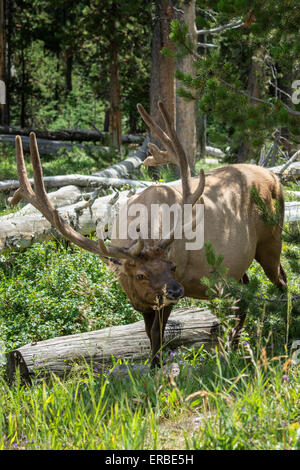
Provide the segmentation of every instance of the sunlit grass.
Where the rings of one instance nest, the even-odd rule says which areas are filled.
[[[18,377],[14,384],[9,386],[2,377],[0,383],[0,449],[111,449],[115,450],[142,449],[223,449],[227,450],[246,449],[300,449],[299,370],[291,361],[287,354],[277,357],[268,356],[264,347],[258,350],[252,350],[242,345],[238,354],[216,351],[208,352],[202,351],[192,367],[188,361],[193,351],[181,350],[175,360],[181,358],[180,373],[176,378],[167,372],[152,371],[142,376],[132,374],[126,378],[99,375],[87,364],[86,369],[63,380],[54,375],[47,381],[34,381],[32,385],[22,384]]]

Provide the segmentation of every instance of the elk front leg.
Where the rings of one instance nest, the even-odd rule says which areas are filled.
[[[145,330],[148,337],[150,341],[151,349],[152,351],[152,340],[151,333],[152,327],[155,317],[155,310],[153,310],[151,311],[143,314],[145,325]]]
[[[146,332],[150,340],[151,346],[151,368],[161,365],[158,357],[158,353],[161,349],[163,342],[164,333],[166,325],[172,309],[172,305],[161,308],[160,310],[153,310],[153,314],[144,314],[145,326]]]

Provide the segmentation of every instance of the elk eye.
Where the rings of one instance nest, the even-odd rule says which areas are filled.
[[[175,265],[171,267],[171,271],[174,272],[176,271],[176,266]]]
[[[137,274],[136,277],[137,280],[144,280],[147,278],[142,274]]]

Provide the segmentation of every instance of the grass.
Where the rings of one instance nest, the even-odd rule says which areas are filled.
[[[126,378],[121,379],[111,373],[101,374],[90,363],[82,370],[75,369],[64,379],[53,375],[47,380],[36,377],[31,385],[22,382],[18,376],[13,384],[7,384],[4,368],[0,366],[0,449],[110,449],[114,450],[149,449],[231,450],[254,449],[300,449],[299,366],[292,361],[291,341],[300,338],[299,299],[289,303],[281,302],[277,289],[268,281],[259,265],[254,262],[249,271],[256,298],[252,304],[238,352],[228,351],[221,345],[214,351],[181,348],[173,352],[164,351],[163,357],[166,364],[176,361],[179,366],[179,376],[174,376],[168,371],[151,371],[142,376],[133,372]],[[0,256],[0,337],[8,351],[29,342],[136,321],[142,317],[132,308],[113,275],[96,256],[62,242],[54,241],[36,244],[24,252],[13,252]],[[299,247],[294,238],[284,235],[282,263],[287,273],[290,296],[299,293]],[[184,299],[179,306],[207,304],[190,299]]]
[[[182,359],[187,358],[181,366],[180,374],[175,378],[166,373],[153,372],[143,376],[130,376],[126,379],[109,379],[97,374],[88,364],[85,371],[64,380],[53,375],[49,381],[37,381],[30,386],[22,384],[18,378],[13,386],[8,386],[4,379],[0,379],[0,449],[78,449],[83,450],[100,449],[124,450],[159,449],[227,450],[264,449],[300,449],[299,382],[299,367],[293,366],[287,357],[267,358],[265,348],[254,351],[242,346],[238,354],[226,353],[221,357],[219,353],[202,351],[194,362],[194,366],[191,370],[188,350],[177,353]]]

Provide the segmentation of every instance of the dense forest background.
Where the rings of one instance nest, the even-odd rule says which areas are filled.
[[[96,129],[109,132],[111,147],[121,148],[121,133],[135,134],[146,130],[135,108],[139,101],[156,117],[156,103],[158,99],[164,100],[176,126],[193,168],[196,155],[204,157],[206,144],[222,148],[229,162],[258,161],[264,145],[274,144],[288,154],[295,150],[299,142],[299,106],[297,108],[300,72],[298,28],[300,16],[297,0],[285,2],[254,0],[162,0],[138,2],[131,0],[83,0],[76,2],[69,0],[1,0],[0,78],[6,83],[6,105],[1,107],[1,126],[15,125],[24,128],[55,130],[64,128]]]
[[[300,10],[297,0],[282,2],[272,0],[196,0],[161,0],[140,2],[131,0],[82,0],[75,2],[68,0],[1,0],[1,39],[0,78],[6,83],[7,101],[1,112],[1,125],[52,130],[67,128],[98,129],[117,133],[111,140],[111,145],[118,146],[118,133],[137,133],[146,130],[135,108],[139,101],[148,109],[152,100],[159,97],[167,102],[175,98],[167,95],[174,89],[174,72],[177,78],[177,94],[187,101],[194,102],[196,107],[197,149],[203,157],[206,142],[226,150],[229,161],[242,161],[259,158],[262,145],[277,140],[285,151],[291,152],[299,142],[299,108],[292,98],[296,80],[300,78],[300,49],[299,32]],[[193,114],[191,119],[182,117],[177,126],[188,128],[194,119]],[[196,11],[194,18],[185,16],[187,9]],[[190,64],[182,58],[187,55],[191,58]],[[164,72],[163,59],[169,64]]]
[[[134,101],[147,101],[149,84],[150,50],[151,42],[149,36],[152,24],[151,3],[143,2],[143,9],[131,1],[84,1],[74,2],[66,0],[52,1],[3,1],[6,14],[6,61],[5,80],[7,87],[7,105],[2,121],[6,124],[15,124],[24,127],[34,127],[52,130],[64,127],[72,128],[97,126],[102,129],[108,126],[105,119],[110,95],[110,81],[113,63],[117,61],[119,71],[122,102],[122,110],[124,114],[124,128],[136,132]]]

